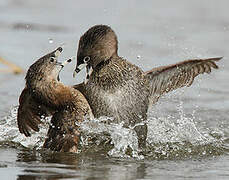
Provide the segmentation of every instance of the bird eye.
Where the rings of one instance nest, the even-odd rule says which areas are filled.
[[[53,58],[52,56],[50,59],[50,62],[54,62],[55,60],[54,56]]]
[[[85,64],[86,63],[90,60],[90,59],[89,55],[88,57],[87,55],[86,58],[85,56],[83,60]]]

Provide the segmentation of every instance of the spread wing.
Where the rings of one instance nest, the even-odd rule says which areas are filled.
[[[152,70],[145,72],[145,76],[150,80],[151,90],[151,95],[153,103],[157,101],[160,96],[170,91],[186,86],[190,86],[193,82],[194,78],[200,74],[206,73],[210,73],[212,68],[217,69],[218,69],[216,62],[223,58],[221,57],[216,57],[218,58],[200,59],[188,60],[175,64],[167,66],[164,66],[152,69]]]
[[[21,94],[19,100],[19,106],[18,110],[17,119],[18,126],[20,133],[23,133],[26,137],[31,136],[30,131],[33,130],[37,132],[39,131],[39,129],[38,125],[41,124],[42,124],[41,117],[42,116],[48,116],[48,115],[52,110],[48,108],[43,105],[39,104],[32,96],[31,92],[26,88],[25,87]]]

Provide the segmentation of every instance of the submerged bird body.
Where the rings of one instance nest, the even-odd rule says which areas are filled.
[[[79,72],[84,67],[86,67],[87,73],[85,83],[74,86],[74,87],[82,92],[87,99],[92,109],[93,113],[96,117],[104,116],[113,117],[115,122],[124,122],[124,127],[134,127],[138,137],[138,142],[140,147],[145,146],[147,134],[147,124],[146,126],[147,112],[148,108],[151,103],[155,103],[162,94],[181,87],[191,85],[193,80],[197,75],[206,72],[210,73],[211,67],[217,68],[214,62],[222,58],[213,58],[202,60],[190,60],[170,66],[159,67],[147,72],[143,72],[140,68],[132,64],[126,60],[118,56],[117,52],[118,48],[118,43],[117,38],[113,30],[109,26],[103,25],[96,25],[91,28],[80,38],[77,56],[77,64],[75,72]]]
[[[71,87],[65,85],[59,81],[59,73],[63,67],[69,60],[62,63],[57,62],[57,58],[63,48],[58,48],[58,49],[41,58],[31,65],[26,75],[26,86],[21,95],[19,102],[20,103],[18,111],[18,124],[20,132],[25,134],[26,136],[30,136],[29,130],[32,129],[36,131],[40,131],[38,126],[41,122],[41,115],[48,115],[47,110],[52,116],[51,123],[46,140],[45,139],[44,147],[55,151],[72,152],[76,152],[79,142],[80,133],[79,128],[75,123],[83,121],[86,117],[91,118],[93,117],[89,104],[83,95],[77,90]],[[35,111],[36,107],[39,108]]]

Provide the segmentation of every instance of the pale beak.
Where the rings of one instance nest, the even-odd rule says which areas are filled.
[[[59,56],[63,50],[63,48],[62,47],[58,47],[55,52],[54,54],[56,58],[59,57]]]
[[[78,72],[79,73],[83,68],[85,68],[87,65],[87,63],[83,63],[81,64],[75,68],[73,75],[74,78]]]
[[[61,64],[63,67],[67,64],[73,61],[76,57],[74,56],[70,58],[65,61]]]

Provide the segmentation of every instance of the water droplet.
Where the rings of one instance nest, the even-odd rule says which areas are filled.
[[[139,54],[137,57],[138,61],[141,57]]]
[[[162,155],[166,155],[167,154],[165,150],[164,152],[162,149],[162,153],[161,151]]]
[[[54,43],[53,42],[53,39],[51,38],[48,39],[50,44]]]

